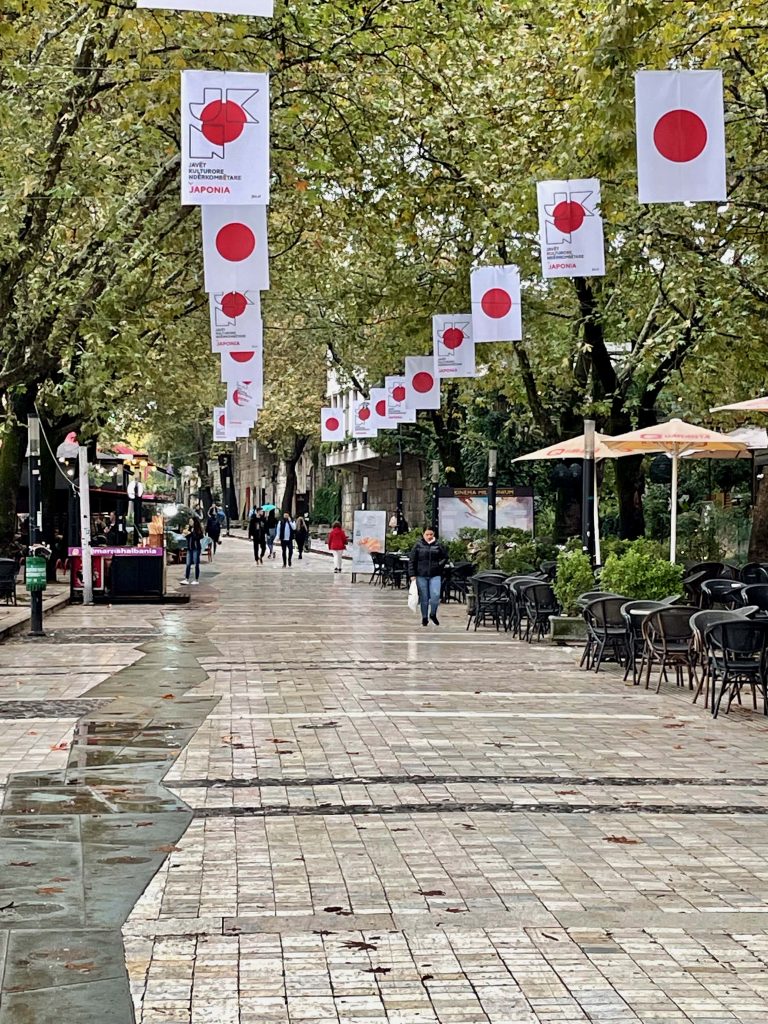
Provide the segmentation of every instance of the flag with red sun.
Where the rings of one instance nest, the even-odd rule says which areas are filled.
[[[394,429],[397,427],[397,423],[391,421],[387,414],[387,392],[386,388],[372,388],[370,391],[370,405],[373,416],[374,425],[377,430]]]
[[[339,408],[327,407],[321,409],[321,440],[324,442],[341,442],[345,440],[345,433],[344,411]]]
[[[352,401],[352,435],[356,438],[372,438],[377,436],[377,430],[374,420],[374,412],[368,399]]]
[[[600,211],[600,182],[596,179],[541,181],[537,187],[542,274],[546,278],[593,276],[603,276],[605,272],[604,237],[603,223]]]
[[[183,71],[181,85],[181,157],[182,205],[268,204],[269,200],[269,78],[268,74],[209,71]]]
[[[644,203],[669,203],[689,201],[724,201],[726,197],[726,161],[722,73],[718,70],[706,71],[637,71],[635,78],[639,202]]]
[[[520,277],[518,268],[513,265],[502,266],[488,266],[476,268],[471,272],[471,296],[473,337],[475,343],[522,340]]]
[[[408,409],[406,402],[406,379],[404,375],[385,376],[386,406],[386,415],[395,428],[401,422],[415,422],[416,418],[415,410]]]
[[[432,409],[440,409],[440,383],[437,368],[437,363],[434,353],[428,356],[406,357],[405,361],[406,395],[406,407],[413,410]]]
[[[257,419],[259,410],[263,403],[260,382],[241,379],[235,382],[228,382],[227,387],[226,412],[228,421],[245,420],[253,422]]]
[[[474,342],[472,332],[472,314],[433,315],[433,337],[434,353],[437,363],[439,378],[476,377]]]
[[[237,294],[255,290],[269,290],[269,279],[266,206],[242,206],[238,207],[202,207],[202,218],[204,267],[204,286],[207,293]]]
[[[263,335],[260,300],[260,293],[255,290],[243,292],[233,291],[227,292],[211,293],[210,298],[211,347],[213,352],[221,352],[230,349],[253,349],[261,347]]]
[[[216,442],[225,442],[233,439],[229,434],[227,427],[226,410],[224,406],[213,408],[213,440]]]
[[[274,0],[137,0],[137,8],[144,8],[208,12],[226,14],[251,16],[272,17],[274,12]]]
[[[245,378],[261,383],[263,379],[263,350],[261,348],[250,350],[226,350],[221,352],[221,380],[225,383],[232,383]]]

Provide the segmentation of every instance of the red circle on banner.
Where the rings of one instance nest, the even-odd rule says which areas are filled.
[[[358,411],[358,417],[361,421],[365,422],[370,418],[371,414],[370,408],[367,406],[361,406]]]
[[[224,315],[230,318],[235,318],[242,315],[247,307],[247,299],[242,293],[236,292],[226,293],[222,298],[221,307]]]
[[[236,405],[241,406],[245,405],[247,402],[246,396],[242,395],[239,389],[235,389],[233,393],[233,400]]]
[[[254,357],[255,353],[252,351],[231,351],[229,354],[234,361],[240,363],[245,363],[250,361]]]
[[[202,126],[201,131],[205,138],[214,145],[220,146],[235,140],[240,136],[247,121],[247,116],[243,108],[236,103],[228,100],[223,103],[219,100],[215,100],[204,107],[200,115]]]
[[[378,416],[385,417],[386,415],[386,402],[383,398],[376,403],[375,409]]]
[[[326,419],[325,425],[327,430],[332,431],[337,431],[340,426],[340,421],[335,417],[331,416]]]
[[[421,371],[415,374],[412,380],[412,385],[415,391],[421,394],[425,394],[432,390],[434,383],[434,378],[429,372]]]
[[[238,262],[248,258],[254,251],[256,247],[256,239],[253,232],[247,225],[237,222],[233,222],[223,226],[217,233],[215,244],[217,250],[222,257],[229,261]]]
[[[225,426],[225,415],[221,414],[219,418],[218,422],[220,426]]]
[[[405,400],[406,394],[406,388],[402,385],[398,385],[393,388],[392,397],[395,402],[401,402]]]
[[[572,201],[564,201],[557,204],[554,209],[552,214],[555,227],[563,234],[570,234],[578,230],[583,224],[585,217],[585,212],[582,204]]]
[[[698,157],[706,147],[708,136],[706,125],[698,115],[691,111],[683,109],[678,109],[667,112],[656,123],[653,136],[656,148],[661,155],[668,160],[679,163],[688,162]]]
[[[485,315],[490,318],[496,319],[500,319],[506,316],[512,308],[512,298],[506,290],[499,288],[491,288],[483,296],[481,300],[481,307]]]
[[[462,330],[456,327],[452,327],[445,330],[443,334],[443,342],[446,347],[451,350],[457,349],[464,342],[464,334]]]

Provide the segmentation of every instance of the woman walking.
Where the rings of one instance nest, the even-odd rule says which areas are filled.
[[[208,513],[206,521],[205,532],[211,543],[209,549],[209,561],[216,552],[219,543],[221,532],[221,523],[217,513],[216,506],[212,505]]]
[[[430,527],[423,531],[422,537],[414,546],[410,553],[409,560],[410,576],[416,579],[422,616],[422,626],[427,627],[430,620],[438,626],[437,610],[439,605],[442,585],[442,573],[448,560],[447,550],[436,539],[434,532]]]
[[[266,526],[267,528],[267,544],[269,548],[269,558],[275,558],[274,545],[277,529],[277,522],[274,508],[271,508],[267,516]]]
[[[303,517],[299,516],[296,521],[295,534],[294,533],[298,554],[298,559],[302,560],[302,555],[309,537],[309,532]]]
[[[190,517],[184,532],[187,538],[186,572],[185,578],[180,582],[184,585],[195,585],[199,584],[200,568],[200,558],[202,547],[203,529],[200,520],[196,517]],[[191,567],[194,563],[195,569],[195,579],[190,580]]]
[[[339,521],[335,521],[328,535],[328,548],[333,553],[334,563],[334,573],[342,573],[342,567],[343,553],[348,543],[348,538]]]

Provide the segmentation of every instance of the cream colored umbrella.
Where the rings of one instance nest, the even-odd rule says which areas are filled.
[[[605,443],[609,448],[626,455],[658,452],[670,454],[672,461],[672,492],[671,515],[670,559],[673,564],[676,560],[677,501],[678,487],[678,467],[681,454],[688,452],[732,452],[737,453],[746,449],[745,442],[678,419],[673,419],[668,422],[605,439]]]
[[[768,412],[768,395],[747,400],[737,403],[730,404],[712,408],[709,412],[730,411],[749,411]]]

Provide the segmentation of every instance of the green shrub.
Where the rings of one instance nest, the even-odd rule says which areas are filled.
[[[310,518],[313,524],[330,524],[340,519],[341,503],[341,490],[338,484],[328,483],[316,490]]]
[[[627,552],[621,556],[613,553],[607,558],[601,574],[601,586],[607,591],[625,596],[630,599],[657,600],[681,592],[683,569],[681,565],[675,565],[647,551],[648,541],[641,540],[633,543]]]
[[[386,550],[391,552],[408,553],[422,536],[423,531],[422,528],[414,528],[406,533],[397,535],[392,535],[388,534],[386,540]]]
[[[572,616],[578,614],[577,598],[582,594],[594,589],[595,581],[590,559],[587,554],[579,550],[566,550],[560,552],[557,559],[557,575],[553,589],[565,615]]]

